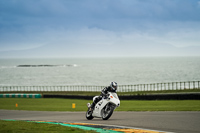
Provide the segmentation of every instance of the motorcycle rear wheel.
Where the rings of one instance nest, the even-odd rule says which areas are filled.
[[[88,108],[88,111],[86,113],[86,117],[88,120],[92,120],[94,117],[92,115],[92,110],[91,112]]]

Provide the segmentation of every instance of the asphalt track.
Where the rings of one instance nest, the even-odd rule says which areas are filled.
[[[32,120],[53,121],[63,122],[80,123],[89,123],[98,124],[109,125],[124,126],[134,128],[138,128],[154,130],[169,132],[184,133],[199,133],[200,131],[200,112],[173,112],[175,111],[169,112],[114,112],[110,119],[108,120],[104,120],[97,118],[92,119],[94,120],[86,120],[85,116],[85,112],[61,112],[39,111],[30,111],[4,110],[0,110],[0,119],[4,119],[25,120]]]

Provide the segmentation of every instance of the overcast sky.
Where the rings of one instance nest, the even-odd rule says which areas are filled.
[[[138,44],[136,45],[165,44],[177,47],[200,46],[200,0],[0,0],[0,51],[22,50],[35,48],[43,46],[53,45],[57,45],[61,44],[66,46],[65,48],[78,44],[85,45],[103,46],[108,45],[120,45],[127,44],[131,45]]]

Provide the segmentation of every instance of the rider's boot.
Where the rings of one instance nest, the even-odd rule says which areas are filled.
[[[95,106],[95,103],[93,102],[90,107],[90,111],[93,111]]]

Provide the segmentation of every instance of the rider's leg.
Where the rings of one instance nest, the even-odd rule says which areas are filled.
[[[92,110],[93,110],[96,104],[97,103],[93,102],[90,107]]]
[[[93,102],[90,107],[93,111],[94,109],[94,108],[97,102],[98,103],[101,99],[100,95],[99,97],[95,98],[95,100]]]

